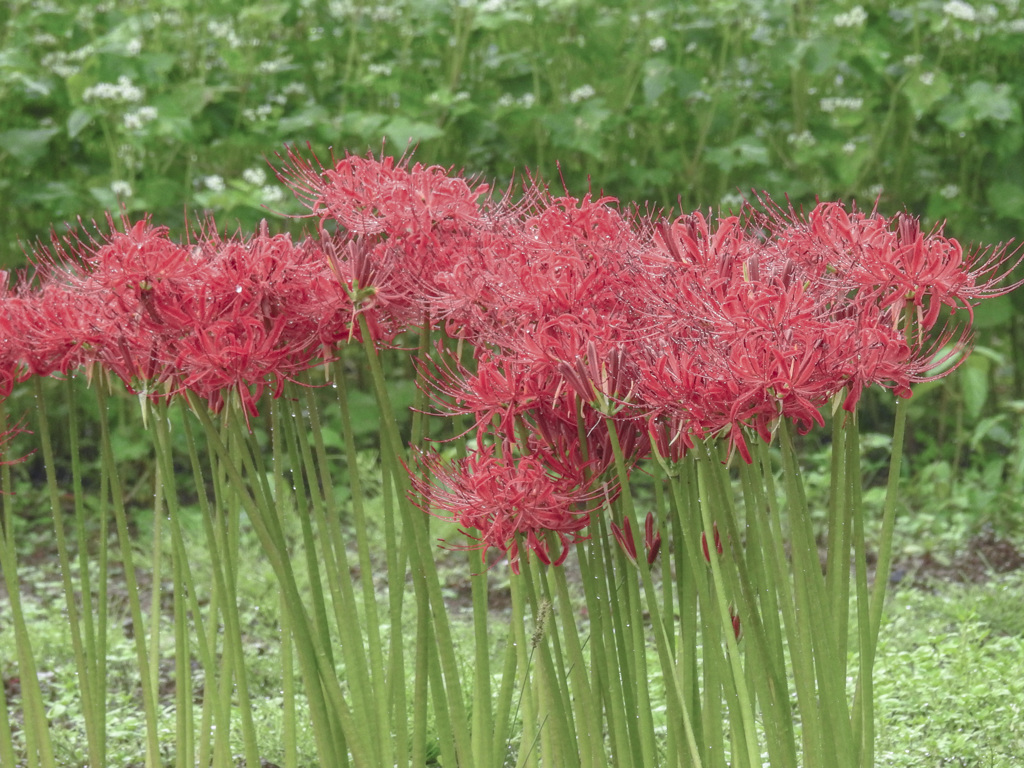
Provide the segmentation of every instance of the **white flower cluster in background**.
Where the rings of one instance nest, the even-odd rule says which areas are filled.
[[[273,112],[273,105],[265,103],[255,108],[246,108],[242,113],[244,118],[251,122],[261,122],[267,120]]]
[[[235,30],[231,21],[222,21],[214,19],[209,21],[207,25],[207,31],[212,37],[224,40],[232,48],[237,48],[241,46],[242,42]]]
[[[857,28],[862,26],[866,21],[868,17],[867,13],[862,6],[858,5],[844,13],[835,15],[833,18],[834,25],[839,28]]]
[[[596,94],[595,89],[588,83],[573,90],[569,95],[569,101],[575,104],[591,98]]]
[[[815,137],[810,131],[806,129],[798,133],[794,132],[789,134],[787,138],[788,143],[798,148],[806,148],[814,146],[817,142]]]
[[[976,20],[977,16],[975,8],[970,4],[962,0],[950,0],[943,5],[943,12],[948,16],[952,18],[964,21],[972,22]]]
[[[142,100],[144,94],[142,89],[135,85],[128,76],[123,75],[118,78],[117,83],[110,83],[102,82],[85,89],[82,97],[85,102],[102,101],[113,103],[136,103]]]
[[[260,196],[264,202],[268,203],[277,202],[283,199],[284,195],[282,189],[279,185],[267,184],[267,174],[264,168],[258,167],[246,168],[242,173],[242,178],[244,182],[254,187],[259,187]]]
[[[255,167],[257,168],[247,168],[242,173],[242,177],[245,182],[254,186],[261,186],[265,184],[266,180],[266,172],[261,168]]]
[[[281,187],[270,185],[264,185],[261,189],[261,194],[264,201],[268,203],[280,201],[284,196]]]
[[[863,99],[858,97],[825,97],[820,100],[819,106],[822,111],[827,113],[831,113],[842,110],[856,111],[863,107]]]
[[[158,116],[158,112],[157,108],[150,106],[143,106],[125,113],[123,117],[123,124],[125,129],[129,131],[141,130],[147,124],[155,120]]]
[[[133,188],[129,182],[122,180],[115,180],[110,183],[110,190],[117,198],[130,198],[133,194]]]
[[[284,56],[279,58],[261,62],[258,66],[258,71],[263,74],[272,74],[288,70],[292,68],[292,56]]]

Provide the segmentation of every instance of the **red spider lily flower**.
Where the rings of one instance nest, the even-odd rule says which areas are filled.
[[[769,217],[777,239],[788,252],[820,271],[828,271],[877,296],[879,306],[899,316],[907,305],[914,308],[919,330],[926,331],[934,327],[943,305],[954,311],[964,307],[973,319],[973,306],[983,299],[1007,293],[1020,286],[1021,282],[1007,284],[1005,279],[1024,259],[1024,253],[1001,246],[967,253],[957,240],[945,237],[940,226],[928,234],[922,233],[918,219],[902,213],[888,219],[874,212],[847,211],[840,203],[820,203],[804,220],[791,209],[785,213],[768,202],[771,209]]]
[[[624,552],[627,558],[635,565],[637,560],[637,554],[636,547],[629,518],[626,517],[621,528],[613,521],[610,522],[611,531],[614,537]]]
[[[720,556],[724,551],[723,546],[716,522],[713,522],[713,531],[716,551]],[[701,538],[702,551],[706,561],[710,564],[710,554],[707,540],[706,533],[702,531]]]
[[[667,461],[671,464],[676,464],[682,461],[687,451],[693,448],[693,443],[685,420],[677,415],[670,414],[663,417],[651,417],[648,421],[648,436],[658,458],[663,464]]]
[[[420,456],[420,464],[432,483],[423,476],[414,476],[413,487],[425,511],[456,522],[465,529],[476,529],[477,535],[464,530],[465,535],[475,540],[485,560],[487,549],[492,547],[508,554],[513,571],[518,572],[519,547],[516,542],[517,536],[544,561],[557,565],[564,561],[570,545],[584,538],[580,533],[588,524],[598,492],[590,488],[582,475],[562,474],[553,471],[539,455],[511,458],[506,451],[499,457],[490,445],[454,464],[446,464],[438,455],[426,454]],[[554,533],[563,550],[557,557],[552,558],[546,541],[548,533]]]
[[[655,518],[653,512],[648,512],[645,522],[645,546],[647,553],[648,564],[652,565],[660,551],[662,541],[660,531],[655,530]]]
[[[258,414],[257,403],[269,383],[274,397],[280,396],[285,381],[309,367],[309,348],[281,343],[287,320],[279,320],[268,329],[259,317],[243,316],[235,318],[220,318],[196,327],[194,333],[179,340],[174,365],[180,388],[191,390],[207,400],[212,410],[219,411],[224,403],[224,394],[229,391],[237,392],[246,415]]]
[[[95,361],[95,350],[110,341],[113,326],[105,307],[95,301],[94,297],[54,280],[49,280],[35,290],[23,288],[7,301],[8,319],[12,339],[16,340],[17,349],[29,372],[33,375],[47,376],[58,371],[65,374]]]
[[[613,535],[631,562],[637,564],[637,552],[630,521],[628,517],[626,517],[621,528],[613,521],[610,525]],[[655,520],[653,512],[648,512],[645,521],[645,546],[648,565],[653,565],[660,551],[661,543],[661,533],[655,531]]]
[[[0,431],[0,466],[8,466],[25,461],[28,456],[23,456],[15,458],[8,458],[5,454],[12,440],[19,434],[25,433],[27,430],[19,423],[13,426],[1,425],[3,427]],[[0,535],[6,533],[0,527]]]
[[[612,349],[605,358],[606,362],[598,362],[599,355],[594,340],[590,340],[587,345],[587,353],[585,358],[577,357],[573,363],[562,362],[558,366],[558,371],[569,383],[581,398],[601,414],[611,416],[619,412],[628,404],[634,393],[636,385],[636,375],[629,367],[627,353],[622,346]]]
[[[351,233],[361,235],[385,234],[396,237],[406,234],[429,235],[432,226],[441,222],[474,222],[478,216],[477,202],[491,190],[485,183],[474,186],[465,179],[451,175],[451,170],[436,166],[412,165],[404,158],[347,155],[326,168],[314,154],[309,160],[289,148],[284,168],[277,175],[318,218],[335,220]]]
[[[24,355],[21,342],[16,333],[15,315],[20,311],[23,302],[9,292],[9,274],[5,271],[0,270],[0,401],[6,400],[13,390],[14,386],[30,377],[30,372],[24,361]]]

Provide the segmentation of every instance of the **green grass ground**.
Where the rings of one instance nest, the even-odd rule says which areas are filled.
[[[970,766],[978,768],[1010,768],[1024,763],[1024,680],[1019,673],[1024,664],[1024,572],[970,574],[982,583],[964,585],[956,581],[929,578],[927,567],[904,575],[903,583],[892,591],[882,634],[875,676],[877,745],[877,765],[898,768],[930,768],[934,766]],[[37,657],[59,765],[77,765],[86,751],[73,654],[55,556],[47,545],[46,530],[39,529],[21,561],[24,606]],[[239,592],[255,722],[258,730],[260,754],[272,765],[283,762],[279,610],[269,566],[259,557],[257,542],[243,540],[243,550],[251,547],[251,567],[240,571]],[[138,697],[139,684],[127,613],[116,586],[112,588],[108,657],[110,714],[107,734],[111,768],[142,765],[144,720]],[[10,710],[17,713],[20,696],[7,596],[0,592],[0,674]],[[161,716],[166,723],[165,760],[173,759],[173,663],[166,657],[160,668]],[[464,604],[464,560],[458,556],[445,565],[454,616]],[[501,567],[495,569],[495,651],[502,647]],[[298,745],[300,765],[315,765],[312,733],[303,734]],[[197,583],[202,583],[202,562],[196,562]],[[165,653],[170,654],[170,630],[166,628]],[[195,696],[202,696],[201,679],[195,680]],[[468,637],[472,630],[468,615],[463,626]]]

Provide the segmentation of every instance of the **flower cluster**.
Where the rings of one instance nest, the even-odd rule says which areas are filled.
[[[722,438],[747,462],[752,437],[768,441],[782,419],[805,431],[823,423],[822,410],[834,400],[852,412],[866,386],[881,386],[907,397],[913,383],[948,369],[938,351],[966,343],[976,302],[1012,289],[1002,283],[1016,255],[1004,248],[970,253],[940,231],[924,233],[916,220],[822,203],[805,215],[767,201],[715,222],[698,211],[671,219],[621,209],[612,198],[556,196],[534,183],[517,200],[441,168],[412,164],[406,159],[346,156],[329,164],[288,151],[278,174],[317,220],[316,235],[300,242],[269,233],[265,224],[252,236],[221,236],[211,221],[186,243],[173,242],[164,228],[125,220],[97,239],[59,238],[37,256],[37,276],[0,293],[0,397],[24,376],[102,370],[152,398],[192,392],[218,411],[231,396],[253,415],[263,394],[279,395],[284,382],[327,359],[365,325],[379,344],[416,325],[445,330],[433,359],[418,362],[422,380],[440,413],[469,416],[477,452],[454,465],[426,453],[412,470],[418,502],[472,530],[480,549],[499,548],[516,561],[524,545],[546,562],[560,562],[583,533],[597,505],[614,499],[622,473],[653,452],[664,461],[678,461],[699,440]],[[617,538],[629,550],[632,530],[616,525]],[[648,531],[648,557],[656,550],[654,529]]]
[[[278,396],[285,381],[323,361],[333,348],[359,332],[352,325],[356,310],[372,315],[370,326],[381,341],[392,338],[398,327],[383,313],[354,305],[354,284],[364,248],[353,240],[324,235],[295,243],[286,235],[270,235],[265,224],[251,237],[222,237],[210,222],[190,243],[175,243],[164,229],[142,220],[133,224],[108,222],[110,233],[92,241],[73,236],[54,240],[50,249],[37,253],[36,276],[4,295],[4,392],[9,391],[11,381],[25,376],[100,370],[119,378],[131,391],[157,398],[191,391],[219,412],[228,396],[236,396],[247,414],[254,415],[264,390]]]
[[[866,386],[883,386],[906,398],[913,383],[930,378],[968,339],[973,304],[1000,291],[1012,255],[1005,248],[969,254],[939,231],[924,234],[914,219],[902,214],[889,218],[825,202],[806,215],[764,204],[714,223],[698,212],[670,220],[622,212],[611,199],[555,197],[531,186],[517,204],[484,198],[485,189],[443,176],[440,170],[350,157],[326,169],[292,159],[292,175],[314,214],[365,234],[380,234],[389,245],[374,256],[394,285],[386,293],[410,298],[426,322],[439,325],[473,352],[471,361],[439,345],[435,359],[420,368],[438,410],[471,418],[479,451],[464,461],[446,465],[435,454],[422,458],[417,489],[423,505],[475,530],[479,548],[497,547],[515,559],[525,545],[549,562],[547,531],[564,546],[580,537],[597,498],[613,498],[614,444],[618,443],[630,467],[655,449],[661,457],[676,461],[699,439],[722,437],[748,462],[752,435],[769,441],[780,420],[791,420],[801,432],[824,423],[823,410],[835,399],[852,412]],[[631,539],[627,529],[616,527],[625,547]]]

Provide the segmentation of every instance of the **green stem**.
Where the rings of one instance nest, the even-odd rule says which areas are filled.
[[[667,716],[672,723],[682,722],[693,765],[700,768],[701,763],[687,705],[680,692],[676,678],[671,672],[674,668],[672,653],[659,607],[659,602],[646,557],[639,554],[637,561],[657,649],[665,683]],[[633,530],[638,535],[644,529],[640,526],[634,507],[625,460],[614,421],[609,418],[606,422],[614,456],[616,473],[621,489],[621,500],[624,517],[628,519]],[[637,592],[635,606],[636,613],[631,617],[633,625],[642,628],[642,613]],[[635,681],[646,699],[646,686],[642,683],[647,677],[636,677]],[[636,672],[646,668],[646,657],[642,658],[642,664],[637,665]],[[639,636],[641,651],[645,650],[642,632]],[[645,761],[644,765],[653,765],[655,759],[652,754],[651,761]],[[632,589],[636,589],[635,581],[629,579]],[[649,701],[645,701],[648,711],[649,716]],[[653,742],[647,747],[653,750]],[[641,718],[647,719],[642,711]]]
[[[727,527],[724,532],[727,541],[732,528],[735,524],[732,504],[717,478],[713,476],[714,467],[724,468],[718,455],[704,446],[705,452],[698,456],[698,478],[701,496],[706,501],[700,504],[701,518],[710,556],[708,561],[712,572],[713,590],[726,643],[726,660],[731,671],[731,680],[739,717],[731,719],[730,724],[734,729],[746,754],[746,761],[759,759],[760,751],[757,744],[753,710],[752,694],[747,688],[736,636],[732,628],[732,620],[727,595],[735,594],[735,590],[729,590],[715,546],[715,518],[720,518]],[[731,566],[740,567],[739,557],[730,551]],[[755,617],[752,610],[751,615],[742,617],[741,621],[755,622]],[[731,547],[739,547],[739,537],[727,542]]]
[[[248,490],[249,486],[242,477],[242,469],[254,477],[256,473],[244,453],[241,457],[246,466],[238,468],[206,411],[190,394],[193,413],[200,419],[212,450],[221,460],[230,484],[234,487],[281,585],[290,613],[299,658],[306,684],[306,691],[321,760],[330,765],[341,763],[332,738],[332,714],[340,723],[357,765],[371,765],[367,757],[371,752],[364,742],[367,735],[357,729],[334,670],[329,663],[326,650],[320,646],[305,609],[293,574],[284,540],[272,512],[265,512],[270,506],[258,482],[252,486],[261,491],[260,503]],[[243,430],[244,426],[237,414],[233,414],[236,429]]]
[[[403,454],[394,411],[390,401],[382,368],[365,315],[360,314],[358,319],[365,353],[381,415],[382,459],[389,465],[386,469],[395,483],[396,496],[405,534],[411,536],[410,551],[414,588],[424,590],[430,603],[418,603],[419,610],[431,610],[434,622],[435,644],[444,679],[446,705],[449,709],[455,747],[460,765],[469,765],[471,746],[467,716],[447,611],[427,534],[425,516],[414,509],[409,497],[410,485],[407,472],[399,464]]]
[[[95,766],[102,766],[101,747],[97,741],[99,734],[95,718],[104,719],[105,707],[94,711],[96,700],[93,688],[94,684],[92,659],[82,638],[83,617],[79,613],[78,600],[72,579],[73,573],[68,552],[64,514],[56,471],[42,378],[34,377],[39,437],[43,454],[51,510],[56,538],[59,566],[61,574],[71,639],[84,704],[83,711],[86,724],[89,764]],[[87,635],[91,635],[91,594],[82,594],[88,616]],[[80,469],[77,464],[77,452],[73,466],[73,486],[80,490]],[[74,400],[70,399],[68,404],[72,431],[74,427]],[[76,510],[82,503],[81,498],[76,498]],[[88,584],[87,569],[84,582]],[[88,556],[80,552],[80,557]]]
[[[863,644],[861,648],[861,674],[855,699],[855,712],[860,707],[862,711],[855,724],[855,734],[860,733],[861,765],[872,765],[874,758],[874,728],[872,675],[886,592],[890,575],[897,500],[909,399],[898,400],[894,418],[894,428],[879,548],[870,600],[867,631],[866,636],[862,635]]]
[[[129,532],[122,488],[112,447],[107,416],[107,401],[106,382],[101,378],[95,382],[99,408],[100,436],[102,461],[110,484],[111,498],[127,587],[131,619],[134,627],[134,639],[141,680],[143,707],[146,723],[147,746],[146,759],[147,768],[153,768],[159,764],[159,743],[157,725],[156,700],[149,673],[151,661],[146,648],[144,626],[132,552],[132,540]]]
[[[30,768],[35,768],[41,764],[45,768],[53,768],[55,763],[46,714],[43,706],[37,667],[32,649],[31,638],[25,621],[17,575],[17,551],[15,545],[11,474],[9,464],[1,466],[3,511],[0,529],[0,569],[3,573],[14,631],[19,674],[22,690],[22,708],[25,743]],[[5,765],[16,765],[11,729],[7,709],[6,697],[0,692],[0,757]],[[4,402],[0,398],[0,429],[7,424]]]

